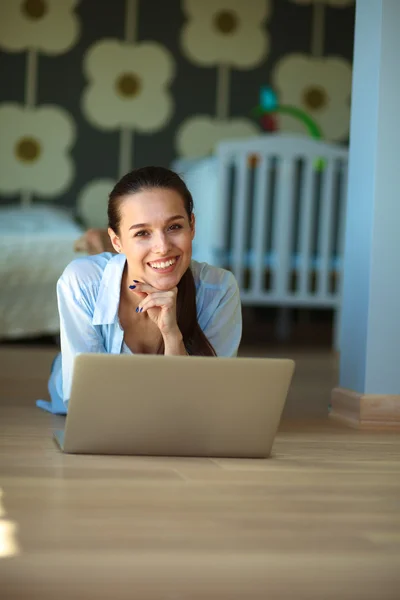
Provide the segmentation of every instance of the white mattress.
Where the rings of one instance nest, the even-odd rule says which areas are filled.
[[[82,235],[83,229],[75,223],[67,211],[47,205],[36,205],[31,207],[0,207],[0,338],[13,338],[53,334],[59,332],[59,323],[56,296],[56,283],[62,272],[69,262],[78,256],[73,250],[74,241]]]

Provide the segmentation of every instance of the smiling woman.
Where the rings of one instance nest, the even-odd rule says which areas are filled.
[[[195,233],[195,220],[192,197],[184,182],[176,173],[162,167],[147,167],[129,172],[115,186],[109,195],[108,210],[108,234],[115,253],[107,252],[75,260],[66,268],[57,285],[61,335],[61,353],[54,361],[49,383],[51,402],[38,401],[38,406],[55,413],[67,413],[74,358],[79,353],[140,353],[176,355],[235,356],[240,342],[242,329],[240,296],[236,280],[231,272],[192,260],[192,243]]]

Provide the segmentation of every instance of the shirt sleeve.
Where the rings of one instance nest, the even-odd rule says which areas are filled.
[[[233,357],[237,356],[242,334],[242,313],[239,288],[235,278],[232,273],[226,271],[226,277],[224,283],[220,290],[213,289],[211,298],[211,291],[205,295],[205,303],[207,307],[206,311],[208,316],[205,324],[202,328],[204,333],[213,347],[218,357]]]
[[[68,406],[71,388],[74,359],[79,353],[105,353],[106,350],[100,333],[92,323],[93,314],[88,299],[81,290],[74,290],[73,282],[69,281],[68,277],[61,277],[57,284],[57,296],[60,321],[60,333],[62,365],[62,388],[64,405]]]

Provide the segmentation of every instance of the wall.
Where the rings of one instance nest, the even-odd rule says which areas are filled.
[[[305,109],[318,123],[327,139],[346,142],[348,137],[354,16],[354,4],[352,0],[156,0],[62,0],[3,0],[0,4],[0,70],[2,82],[0,89],[0,203],[50,201],[60,205],[77,206],[78,213],[95,225],[104,211],[98,209],[118,176],[134,166],[157,164],[168,166],[176,156],[205,156],[221,138],[251,135],[261,129],[250,111],[258,104],[260,85],[273,85],[281,102]],[[304,131],[303,125],[288,117],[279,119],[279,128],[288,131]]]
[[[340,386],[364,394],[400,395],[399,353],[400,349],[400,321],[399,317],[400,287],[399,255],[400,249],[399,226],[399,203],[400,173],[398,162],[400,131],[400,118],[398,109],[400,97],[400,83],[398,59],[400,52],[400,3],[396,0],[364,0],[357,5],[357,24],[355,48],[353,110],[351,129],[349,183],[348,188],[346,245],[344,259],[344,275]]]

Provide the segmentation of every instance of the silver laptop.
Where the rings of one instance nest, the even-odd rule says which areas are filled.
[[[294,362],[287,359],[193,357],[146,355],[82,354],[75,358],[71,395],[64,431],[55,431],[55,437],[63,451],[68,453],[210,457],[268,457],[277,431],[294,370]]]

